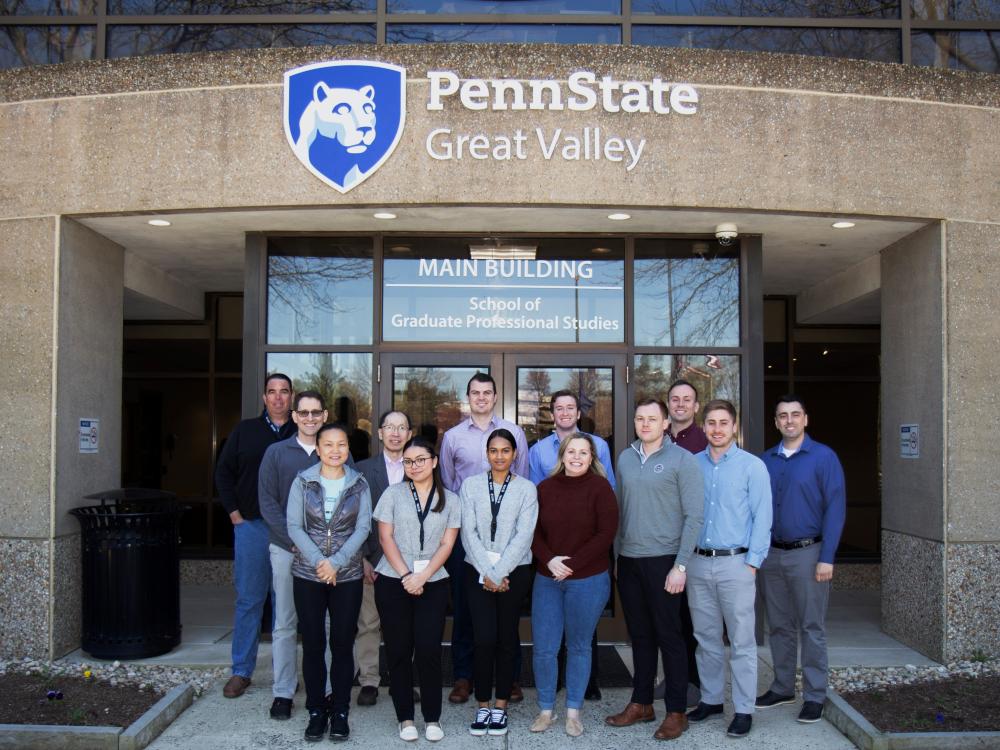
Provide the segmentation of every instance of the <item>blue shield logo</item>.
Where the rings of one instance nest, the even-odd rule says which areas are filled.
[[[405,69],[388,63],[352,60],[321,63],[296,68],[285,73],[284,104],[284,128],[290,146],[303,165],[317,177],[340,192],[345,193],[365,180],[387,160],[400,140],[405,119]]]

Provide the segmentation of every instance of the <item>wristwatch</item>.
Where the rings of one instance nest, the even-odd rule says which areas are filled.
[[[686,574],[686,566],[682,564],[676,564],[674,567],[680,572]]]

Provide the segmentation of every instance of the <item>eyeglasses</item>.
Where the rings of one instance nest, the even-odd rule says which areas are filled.
[[[299,418],[304,419],[309,418],[318,419],[322,418],[325,412],[322,410],[298,410],[295,412]]]
[[[419,468],[423,466],[426,462],[433,457],[429,455],[425,455],[413,459],[405,458],[402,459],[402,463],[406,468],[412,467]]]
[[[382,430],[393,433],[401,433],[406,432],[410,429],[408,425],[394,424],[386,424],[381,427]]]

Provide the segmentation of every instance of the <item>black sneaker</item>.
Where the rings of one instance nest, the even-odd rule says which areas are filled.
[[[795,699],[794,695],[781,695],[769,690],[767,692],[756,699],[755,704],[756,708],[767,708],[794,703]]]
[[[687,719],[692,722],[700,722],[714,715],[718,715],[723,713],[723,704],[707,704],[703,702],[699,702],[696,708],[687,713]]]
[[[376,705],[378,696],[378,688],[374,686],[363,686],[359,692],[356,701],[358,706],[371,706]]]
[[[736,713],[727,730],[727,736],[737,738],[745,737],[749,734],[752,723],[752,716],[749,714]]]
[[[805,701],[796,720],[801,723],[814,723],[819,721],[822,717],[824,704],[812,701]]]
[[[306,741],[313,742],[321,741],[326,730],[328,717],[326,711],[313,709],[309,711],[309,722],[304,735]]]
[[[507,711],[504,709],[492,708],[488,728],[488,734],[492,736],[502,736],[507,733],[508,723]]]
[[[270,710],[270,718],[276,720],[290,720],[293,702],[290,698],[275,697],[273,700]]]
[[[348,715],[345,713],[336,713],[332,715],[330,722],[329,739],[335,741],[345,741],[349,739],[350,731],[348,720]]]
[[[477,709],[474,721],[470,726],[470,734],[474,736],[483,736],[487,734],[491,719],[491,710],[485,707]]]

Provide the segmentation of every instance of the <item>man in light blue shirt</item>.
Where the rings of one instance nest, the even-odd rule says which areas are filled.
[[[688,720],[697,722],[722,713],[725,672],[722,624],[724,620],[731,644],[730,663],[735,715],[726,733],[732,737],[742,737],[750,732],[757,688],[757,653],[755,637],[755,615],[756,573],[769,551],[772,514],[770,478],[763,461],[735,445],[738,426],[736,410],[730,401],[714,400],[705,406],[704,427],[710,446],[696,456],[703,473],[705,493],[704,524],[688,572],[688,598],[698,646],[696,656],[701,683],[702,700],[688,715]]]
[[[552,413],[555,429],[552,434],[537,441],[529,450],[529,478],[536,485],[548,477],[555,465],[561,442],[568,436],[578,431],[578,423],[580,416],[578,397],[571,390],[560,390],[553,394],[550,400],[550,408]],[[597,453],[596,457],[601,464],[613,489],[616,486],[612,460],[607,442],[602,438],[591,434]]]

